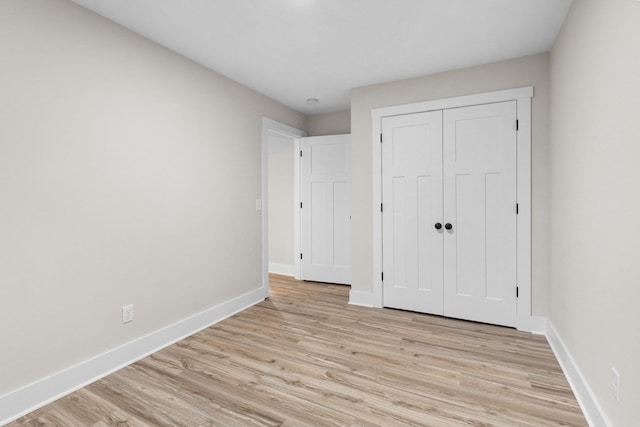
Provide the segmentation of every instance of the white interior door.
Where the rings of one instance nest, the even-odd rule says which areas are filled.
[[[301,184],[301,280],[346,284],[351,283],[350,237],[351,233],[350,214],[350,135],[334,135],[318,137],[301,138],[301,160],[300,164]]]
[[[453,109],[444,111],[444,221],[451,225],[451,229],[445,231],[444,242],[445,253],[444,292],[445,315],[488,323],[515,326],[517,318],[516,279],[516,101]]]
[[[443,314],[443,231],[433,227],[442,220],[442,111],[387,117],[382,122],[383,142],[382,149],[383,255],[383,271],[384,277],[383,298],[385,306],[437,314]]]
[[[517,318],[516,279],[516,102],[505,102],[439,111],[382,118],[382,212],[383,306],[392,307],[496,324],[515,326]]]

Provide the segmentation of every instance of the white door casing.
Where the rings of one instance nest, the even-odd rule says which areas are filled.
[[[347,284],[351,282],[351,231],[350,202],[351,198],[350,153],[350,136],[349,134],[301,138],[300,178],[301,220],[301,255],[300,267],[302,280],[332,283]]]

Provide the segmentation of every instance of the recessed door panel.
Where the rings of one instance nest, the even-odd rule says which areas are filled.
[[[307,253],[307,260],[311,266],[323,266],[329,263],[330,252],[327,247],[330,242],[328,236],[332,226],[329,215],[331,208],[328,196],[330,193],[329,183],[322,181],[309,183],[310,193],[310,203],[308,203],[308,210],[310,214],[310,228],[309,233],[311,237],[308,251],[302,250]]]
[[[333,265],[337,268],[349,269],[351,262],[350,243],[350,182],[346,181],[335,181],[333,184],[333,219],[334,237],[331,243],[333,246]]]

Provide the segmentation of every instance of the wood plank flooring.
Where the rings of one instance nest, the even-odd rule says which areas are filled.
[[[587,426],[586,422],[567,382],[544,337],[536,336],[511,329],[389,309],[371,309],[347,305],[349,287],[301,282],[274,274],[271,278],[271,298],[57,401],[14,422],[10,426],[390,426]]]

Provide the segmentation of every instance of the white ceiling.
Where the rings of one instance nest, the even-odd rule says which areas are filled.
[[[349,109],[352,88],[503,60],[551,50],[572,0],[72,0],[77,3],[203,65],[306,114],[312,114]],[[307,104],[306,98],[319,98],[318,105],[312,106]]]

